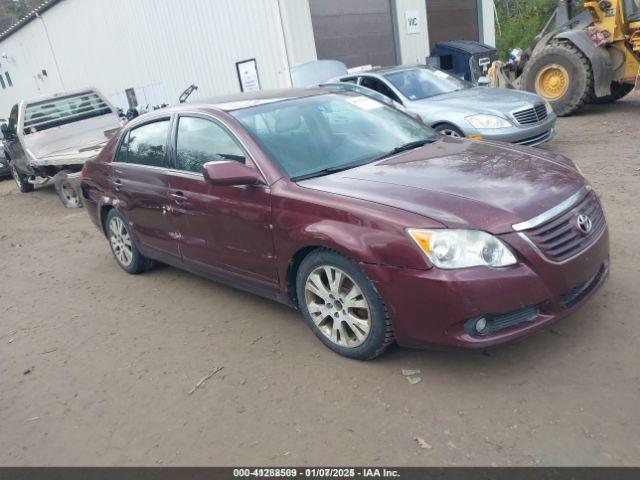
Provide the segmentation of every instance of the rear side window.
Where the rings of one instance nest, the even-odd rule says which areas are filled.
[[[178,126],[176,152],[178,169],[193,172],[201,173],[203,165],[209,162],[231,160],[245,163],[245,154],[241,148],[224,128],[213,121],[196,117],[180,117]]]
[[[28,134],[48,129],[99,116],[113,113],[111,107],[98,96],[97,93],[89,91],[80,94],[67,96],[34,103],[27,105],[25,110],[24,133]]]
[[[126,135],[122,143],[116,159],[119,162],[150,166],[159,167],[167,167],[166,152],[166,147],[169,130],[169,120],[166,119],[147,124],[131,129]]]
[[[371,89],[376,91],[397,102],[402,103],[396,94],[383,82],[373,77],[366,77],[366,76],[361,79],[360,85]]]

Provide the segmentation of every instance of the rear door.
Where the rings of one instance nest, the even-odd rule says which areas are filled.
[[[180,234],[180,248],[184,262],[193,268],[218,275],[220,268],[271,288],[276,288],[277,280],[271,225],[270,191],[268,186],[214,186],[207,182],[203,175],[203,164],[210,162],[235,161],[255,166],[245,150],[232,132],[218,120],[206,115],[182,114],[177,120],[174,130],[174,160],[176,169],[170,180],[170,191],[171,211]]]
[[[131,129],[126,135],[112,164],[112,187],[118,200],[118,208],[126,217],[132,229],[135,240],[141,251],[148,256],[161,259],[165,256],[179,260],[178,235],[168,211],[169,202],[168,197],[170,171],[169,157],[167,153],[171,120],[167,117],[155,119]]]

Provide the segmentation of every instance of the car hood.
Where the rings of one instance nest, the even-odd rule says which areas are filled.
[[[499,89],[484,87],[475,87],[436,96],[422,100],[411,102],[417,107],[423,106],[427,108],[430,106],[438,105],[442,107],[457,108],[473,113],[480,112],[493,112],[508,113],[519,110],[533,107],[534,105],[544,102],[541,98],[534,94],[527,92],[518,91],[509,89]]]
[[[432,144],[377,162],[338,173],[299,182],[300,186],[386,205],[415,213],[439,222],[450,228],[465,228],[478,229],[497,234],[511,232],[513,224],[529,220],[565,200],[584,186],[585,180],[566,159],[543,152],[468,140],[446,137]]]

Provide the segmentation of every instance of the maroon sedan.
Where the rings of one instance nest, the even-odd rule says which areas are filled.
[[[242,288],[300,309],[311,330],[331,349],[350,358],[369,359],[379,355],[393,342],[409,346],[440,345],[481,349],[525,336],[569,314],[596,292],[607,277],[609,252],[607,224],[598,198],[571,160],[561,156],[531,148],[440,136],[411,117],[384,104],[356,94],[326,90],[289,90],[226,98],[200,104],[185,104],[138,117],[107,145],[96,160],[87,162],[82,174],[83,195],[90,218],[106,236],[117,263],[129,273],[141,273],[159,261]]]

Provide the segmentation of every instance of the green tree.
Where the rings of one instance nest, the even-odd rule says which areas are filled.
[[[24,17],[29,13],[30,9],[25,0],[11,0],[7,6],[8,10],[15,15],[17,21]]]
[[[553,13],[557,5],[557,0],[495,0],[497,21],[496,28],[496,40],[499,57],[505,60],[512,48],[520,48],[526,50],[535,36],[540,32]]]

